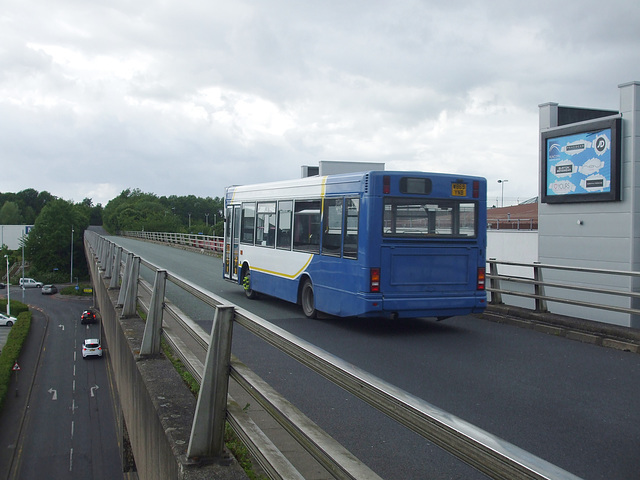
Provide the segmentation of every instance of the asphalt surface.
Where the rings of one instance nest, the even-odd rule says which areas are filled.
[[[510,325],[493,322],[474,316],[455,317],[443,322],[426,319],[392,321],[381,319],[342,319],[324,316],[315,321],[304,318],[298,306],[267,297],[252,301],[245,298],[241,287],[222,281],[220,260],[163,246],[128,239],[110,238],[145,258],[255,313],[292,333],[445,410],[574,474],[587,479],[640,479],[640,407],[640,355],[580,342]],[[233,353],[282,394],[385,479],[460,478],[485,478],[481,474],[385,417],[240,328],[234,328]],[[184,297],[176,302],[208,331],[213,317],[211,310]],[[179,294],[169,285],[166,295],[174,302]]]
[[[17,479],[50,478],[63,479],[67,478],[112,479],[123,478],[118,439],[116,434],[111,383],[108,375],[106,358],[83,360],[80,348],[85,337],[100,337],[100,325],[80,325],[80,313],[92,304],[92,299],[41,295],[39,288],[25,291],[25,299],[33,312],[31,330],[18,361],[21,370],[12,377],[12,383],[0,419],[0,478]]]

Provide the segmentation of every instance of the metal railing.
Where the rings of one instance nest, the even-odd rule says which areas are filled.
[[[487,291],[491,293],[490,304],[503,304],[503,295],[511,295],[535,299],[535,312],[548,312],[548,303],[553,302],[640,316],[640,309],[617,305],[613,298],[622,298],[629,299],[630,304],[640,300],[640,293],[632,291],[629,287],[634,279],[640,280],[640,272],[566,266],[535,263],[525,263],[501,261],[492,258],[487,261],[489,268]],[[545,281],[543,277],[545,272],[568,272],[577,273],[584,276],[594,275],[594,286],[585,283],[581,285],[575,282]],[[618,289],[606,288],[602,287],[603,280],[608,277],[621,277],[628,281],[627,287]],[[517,275],[507,275],[499,273],[499,265],[529,270],[533,276]],[[572,292],[587,292],[591,300],[599,298],[601,302],[582,300],[571,298]],[[529,291],[524,291],[513,288],[506,288],[510,284],[529,286]],[[547,291],[552,289],[558,295],[548,295]]]
[[[230,377],[239,384],[337,479],[374,479],[379,477],[262,380],[253,372],[230,354],[231,324],[237,322],[258,337],[367,403],[419,435],[439,446],[492,478],[515,479],[573,479],[577,477],[360,369],[241,308],[229,305],[225,300],[180,277],[136,256],[93,232],[87,231],[84,239],[102,266],[105,276],[111,275],[111,285],[118,285],[122,277],[118,303],[123,306],[123,314],[135,314],[135,302],[148,313],[140,355],[159,353],[160,334],[166,339],[201,385],[188,451],[190,456],[218,456],[223,432],[219,419],[227,417],[230,424],[271,478],[303,478],[248,416],[228,395],[228,382]],[[216,310],[211,336],[207,335],[198,325],[163,296],[167,280]],[[153,286],[138,277],[140,263],[156,274]],[[211,411],[210,404],[221,411]],[[218,362],[213,361],[213,355],[218,355]],[[230,366],[220,370],[219,364]]]
[[[165,232],[128,231],[122,231],[121,235],[134,238],[163,243],[194,248],[218,253],[222,253],[223,243],[223,237],[212,236],[197,234],[189,234]]]

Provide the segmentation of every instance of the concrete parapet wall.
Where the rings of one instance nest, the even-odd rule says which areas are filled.
[[[239,480],[248,478],[232,456],[215,462],[200,462],[187,459],[186,455],[196,406],[196,399],[186,386],[168,359],[163,355],[140,359],[139,354],[145,324],[140,317],[121,318],[121,308],[116,307],[118,290],[110,290],[87,246],[87,257],[93,281],[97,305],[100,310],[106,347],[105,358],[110,362],[122,414],[128,431],[139,479],[212,479]]]

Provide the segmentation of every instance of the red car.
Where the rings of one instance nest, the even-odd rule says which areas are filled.
[[[94,323],[97,321],[95,312],[91,310],[86,310],[82,313],[81,318],[81,324],[90,323]]]

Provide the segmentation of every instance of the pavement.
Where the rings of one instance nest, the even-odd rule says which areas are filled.
[[[32,309],[32,322],[30,331],[18,360],[20,371],[12,375],[7,397],[0,413],[0,467],[0,479],[11,478],[14,457],[20,436],[26,411],[29,407],[30,395],[45,336],[48,326],[48,319],[46,314],[36,309]],[[2,334],[1,341],[5,342],[9,329],[1,326]]]

